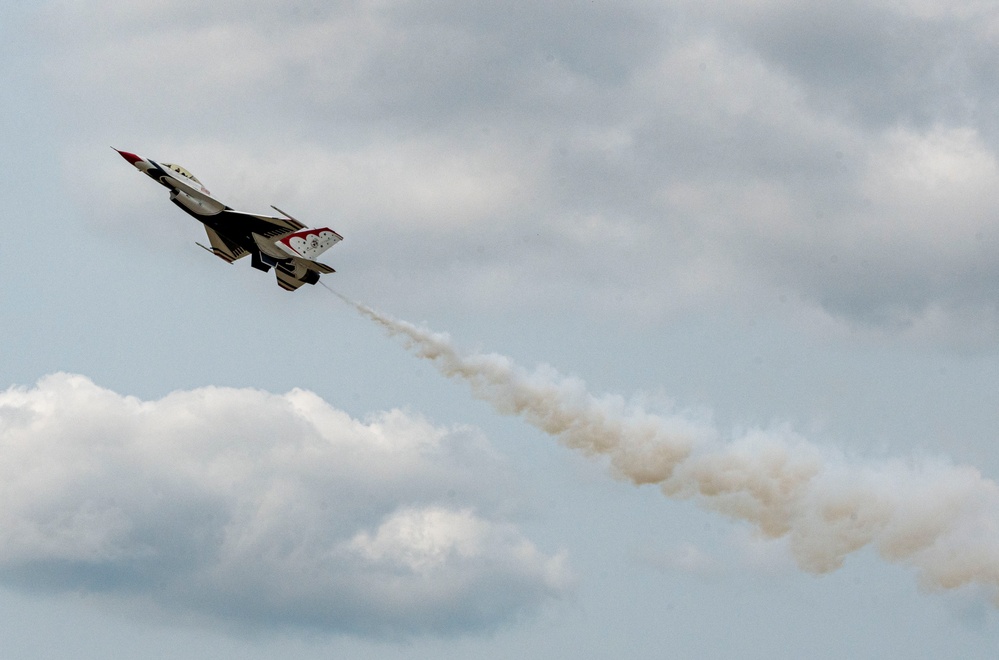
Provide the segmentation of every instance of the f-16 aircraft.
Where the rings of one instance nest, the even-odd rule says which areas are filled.
[[[341,240],[342,236],[328,227],[310,228],[276,207],[271,207],[284,217],[279,217],[236,211],[214,197],[195,176],[179,165],[158,162],[132,153],[115,149],[128,162],[170,190],[170,200],[205,226],[210,246],[198,245],[230,263],[250,254],[252,267],[266,272],[274,268],[278,284],[285,290],[294,291],[304,284],[316,284],[321,274],[334,273],[334,269],[314,259]]]

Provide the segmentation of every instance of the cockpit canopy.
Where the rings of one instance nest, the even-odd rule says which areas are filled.
[[[183,167],[175,164],[163,163],[164,166],[181,175],[201,185],[201,182],[187,170]]]

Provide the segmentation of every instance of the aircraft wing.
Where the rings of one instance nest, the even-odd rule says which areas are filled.
[[[278,240],[295,232],[301,223],[292,219],[252,214],[227,208],[218,213],[202,219],[212,245],[211,252],[230,262],[255,251],[258,247],[253,236],[257,236],[269,240]]]
[[[247,250],[235,243],[223,237],[206,225],[205,228],[211,247],[210,251],[219,257],[230,263],[249,254]]]
[[[254,231],[262,236],[271,237],[296,231],[306,228],[306,225],[292,218],[261,215],[238,211],[231,209],[227,209],[222,213],[235,221],[243,220],[245,225],[254,225],[259,226],[260,222],[270,226],[270,229],[261,231],[255,228]]]

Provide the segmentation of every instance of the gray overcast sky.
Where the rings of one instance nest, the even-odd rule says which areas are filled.
[[[999,11],[992,2],[927,0],[832,2],[354,0],[341,2],[55,0],[0,4],[0,200],[7,212],[0,252],[1,374],[0,486],[0,651],[5,657],[302,658],[542,657],[994,658],[999,639],[994,585],[945,588],[956,574],[999,575],[996,537],[999,416]],[[518,383],[638,427],[679,428],[705,441],[671,480],[635,487],[632,455],[588,456],[572,434],[557,439],[505,412],[507,392],[450,380],[319,286],[288,294],[243,261],[229,266],[194,246],[205,232],[113,151],[112,146],[186,166],[227,204],[260,213],[273,203],[312,225],[333,227],[346,238],[323,258],[339,271],[323,280],[353,299],[449,335],[461,350],[509,355]],[[768,475],[752,499],[716,498],[706,475],[737,481],[742,469]],[[771,494],[787,528],[755,509]],[[779,489],[788,470],[807,475],[818,475]]]

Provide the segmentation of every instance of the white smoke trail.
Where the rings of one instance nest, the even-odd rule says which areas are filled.
[[[447,336],[400,321],[336,294],[404,343],[419,357],[432,361],[443,375],[468,381],[475,396],[490,403],[499,413],[517,415],[575,450],[608,456],[615,473],[637,484],[657,484],[667,497],[694,498],[705,506],[749,523],[769,538],[785,537],[799,567],[820,574],[840,567],[847,554],[872,544],[884,559],[914,566],[924,587],[946,590],[972,584],[986,588],[999,607],[999,486],[971,467],[955,466],[941,460],[895,460],[874,462],[851,459],[836,450],[820,448],[789,432],[755,431],[726,444],[718,440],[714,431],[677,418],[665,418],[625,404],[621,397],[593,397],[581,381],[563,377],[547,366],[530,373],[501,355],[459,354]]]

